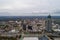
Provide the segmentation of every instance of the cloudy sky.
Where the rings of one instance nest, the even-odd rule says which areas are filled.
[[[49,14],[54,15],[58,15],[59,17],[60,13],[60,0],[0,0],[0,16],[34,16],[47,15]]]

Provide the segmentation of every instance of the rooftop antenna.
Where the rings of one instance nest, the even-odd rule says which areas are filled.
[[[49,15],[50,17],[50,13],[48,13]]]

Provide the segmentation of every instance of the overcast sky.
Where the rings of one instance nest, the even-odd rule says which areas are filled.
[[[60,9],[60,0],[0,0],[0,16],[35,16],[44,15],[48,15],[50,13],[52,15],[60,15],[60,11],[59,13]]]

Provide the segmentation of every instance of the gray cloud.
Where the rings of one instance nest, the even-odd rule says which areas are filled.
[[[2,15],[5,15],[6,14],[7,15],[7,14],[10,14],[10,15],[23,15],[24,14],[24,15],[47,15],[48,13],[51,13],[52,14],[52,12],[55,12],[56,10],[60,10],[60,0],[0,0],[0,12],[7,12],[2,14]],[[38,14],[35,14],[38,13]],[[1,14],[1,13],[0,13]],[[6,13],[7,13],[7,14]],[[40,13],[40,14],[39,13]],[[45,13],[45,14],[44,14]],[[47,14],[46,13],[47,13]]]

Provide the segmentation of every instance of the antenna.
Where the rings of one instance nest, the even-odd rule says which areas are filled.
[[[48,13],[49,15],[50,17],[50,13]]]

